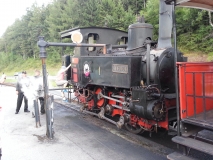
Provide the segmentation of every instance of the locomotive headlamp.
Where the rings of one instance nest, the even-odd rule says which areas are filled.
[[[71,41],[72,39],[73,43],[81,43],[83,39],[83,38],[82,34],[78,31],[74,31],[76,32],[73,32],[71,36]]]

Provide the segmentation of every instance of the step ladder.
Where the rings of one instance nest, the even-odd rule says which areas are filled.
[[[208,154],[213,155],[213,145],[211,144],[206,143],[195,139],[183,137],[181,136],[177,136],[172,138],[172,141],[185,147],[191,148]],[[190,160],[194,159],[179,153],[175,152],[170,154],[167,157],[168,159],[173,160]]]

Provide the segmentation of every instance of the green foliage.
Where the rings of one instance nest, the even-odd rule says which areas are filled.
[[[180,14],[181,12],[185,13],[183,17],[183,22],[181,18],[177,19],[179,25],[180,24],[182,23],[184,25],[180,25],[178,27],[178,44],[184,49],[188,51],[200,51],[204,53],[208,53],[212,51],[212,44],[213,40],[211,36],[213,33],[213,28],[209,25],[208,20],[209,20],[208,13],[205,11],[198,10],[198,11],[194,9],[179,9],[176,11]]]
[[[102,27],[105,26],[126,31],[128,30],[128,26],[133,23],[138,15],[144,15],[147,23],[151,23],[154,27],[154,40],[157,40],[158,36],[159,6],[159,0],[54,0],[53,2],[45,7],[43,6],[39,6],[35,3],[27,10],[26,14],[22,16],[22,18],[16,20],[12,25],[8,27],[4,34],[0,39],[0,57],[1,67],[9,64],[22,64],[24,60],[29,60],[29,63],[32,63],[39,58],[39,49],[37,45],[38,36],[45,36],[45,41],[59,42],[61,41],[59,32],[76,27],[98,26]],[[213,43],[213,29],[209,24],[209,18],[207,12],[195,9],[177,8],[176,12],[177,20],[178,47],[185,51],[193,51],[207,53],[212,53]],[[62,54],[62,49],[57,47],[51,47],[47,49],[48,57],[47,61],[51,64],[60,63]],[[73,48],[66,47],[64,50],[66,54],[73,55]],[[70,42],[70,40],[62,40],[65,42]]]
[[[210,52],[208,55],[208,59],[207,57],[208,61],[213,61],[213,52]]]
[[[135,17],[130,7],[127,11],[123,8],[122,0],[103,0],[102,3],[102,9],[101,13],[102,17],[102,26],[104,26],[104,21],[107,25],[107,27],[114,28],[122,30],[127,31],[128,27],[135,19]]]
[[[27,74],[33,75],[35,69],[39,69],[42,70],[42,64],[40,58],[31,58],[23,59],[23,57],[19,55],[15,55],[11,53],[7,54],[2,52],[0,54],[0,69],[1,73],[3,71],[8,75],[12,76],[15,72],[22,72],[20,71],[25,70],[29,73]],[[46,62],[48,73],[49,71],[50,75],[55,75],[58,70],[61,66],[61,59],[58,53],[51,53],[47,55],[49,56],[48,57]]]
[[[154,29],[154,34],[153,39],[156,40],[157,40],[158,35],[159,23],[159,1],[157,0],[149,0],[146,5],[146,8],[143,10],[141,10],[140,15],[143,15],[145,18],[146,23],[149,23],[153,25]]]
[[[211,52],[213,49],[213,28],[209,25],[209,21],[208,12],[206,11],[199,10],[195,9],[181,8],[177,7],[176,10],[177,31],[177,35],[178,47],[185,51],[193,51],[207,53]],[[145,15],[145,19],[154,26],[154,40],[157,40],[158,36],[158,32],[159,8],[159,1],[155,0],[149,0],[146,5],[146,9],[141,11],[141,15]]]

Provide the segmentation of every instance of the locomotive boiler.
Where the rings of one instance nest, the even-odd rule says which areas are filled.
[[[85,43],[89,46],[75,47],[73,56],[69,57],[65,57],[64,61],[68,64],[71,63],[71,67],[68,71],[68,78],[73,86],[75,95],[83,105],[80,111],[95,115],[112,123],[120,128],[124,126],[130,131],[134,133],[139,133],[145,131],[154,132],[159,128],[163,128],[167,130],[175,130],[176,118],[175,70],[174,54],[175,52],[172,46],[171,41],[172,20],[171,19],[171,6],[167,5],[161,0],[160,10],[159,29],[159,35],[158,42],[152,41],[153,31],[153,26],[145,22],[143,18],[138,19],[136,23],[130,25],[128,29],[128,33],[122,31],[109,28],[93,27],[78,28],[67,30],[61,33],[61,38],[71,38],[78,43]],[[178,50],[177,57],[179,62],[186,61],[182,54]]]

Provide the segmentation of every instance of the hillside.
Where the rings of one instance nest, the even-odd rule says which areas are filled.
[[[0,73],[3,72],[5,72],[7,76],[13,76],[15,72],[27,71],[29,75],[33,75],[35,69],[39,69],[42,71],[41,61],[39,59],[33,60],[34,59],[29,59],[25,61],[22,64],[18,65],[16,63],[8,65],[9,66],[1,67],[0,69]],[[185,53],[184,56],[188,57],[188,61],[191,62],[205,62],[209,61],[208,58],[209,57],[205,54],[193,52],[191,53]],[[47,70],[50,76],[55,76],[57,72],[60,68],[61,66],[61,62],[55,62],[47,61],[46,66],[47,66]]]
[[[28,75],[32,75],[34,74],[34,70],[37,69],[39,69],[42,73],[42,67],[41,62],[40,60],[36,60],[28,59],[30,60],[25,60],[22,64],[18,65],[16,63],[8,65],[9,66],[1,67],[0,69],[0,73],[4,72],[7,76],[15,76],[13,75],[17,72],[27,71]],[[47,61],[46,65],[47,69],[47,73],[48,72],[50,76],[55,76],[58,71],[61,67],[61,63],[60,62],[56,63],[50,63],[50,61]]]
[[[3,54],[10,56],[10,61],[14,62],[18,55],[24,59],[33,58],[39,58],[39,50],[37,46],[38,36],[43,35],[46,41],[55,42],[60,42],[60,37],[59,33],[70,28],[96,26],[101,27],[105,26],[106,27],[127,31],[129,25],[136,22],[136,17],[144,15],[146,23],[152,24],[154,29],[153,36],[154,41],[158,40],[159,18],[159,0],[136,0],[137,4],[129,0],[82,0],[56,0],[49,5],[40,7],[35,3],[28,9],[25,15],[18,19],[10,26],[7,29],[0,39],[0,55]],[[177,40],[179,48],[189,51],[196,52],[201,52],[206,55],[213,54],[212,49],[213,51],[213,28],[208,22],[213,19],[209,15],[207,11],[197,10],[198,9],[178,8],[176,9],[177,31]],[[51,59],[60,62],[59,52],[60,54],[62,48],[53,47],[49,47],[49,51],[56,57]],[[71,53],[73,49],[66,48],[67,53]],[[61,40],[64,42],[70,42],[70,39],[66,40]],[[2,63],[0,58],[0,65]]]

